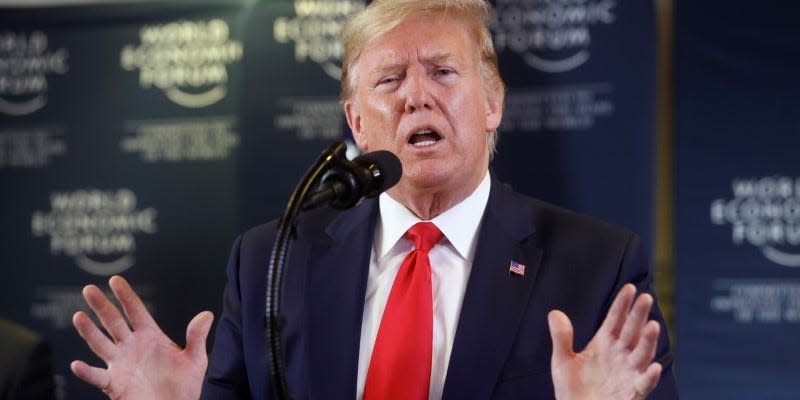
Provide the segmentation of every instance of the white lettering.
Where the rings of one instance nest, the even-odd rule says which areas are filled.
[[[165,24],[166,25],[149,25],[143,26],[140,30],[140,37],[143,44],[186,43],[194,43],[198,42],[213,43],[221,43],[226,41],[229,37],[229,29],[226,22],[218,19],[207,21],[183,21]]]
[[[298,16],[320,15],[337,16],[344,16],[349,15],[364,8],[364,3],[350,0],[345,1],[319,0],[296,0],[294,3],[295,11]]]

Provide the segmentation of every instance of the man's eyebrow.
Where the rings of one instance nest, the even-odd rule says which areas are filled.
[[[445,61],[456,60],[456,57],[452,53],[444,51],[440,51],[434,50],[435,51],[424,52],[420,54],[420,59],[425,63],[440,63]]]
[[[369,72],[369,76],[372,78],[376,78],[390,71],[395,70],[400,67],[405,63],[399,60],[394,60],[390,58],[379,64],[373,68]]]
[[[402,60],[389,57],[377,65],[368,72],[370,80],[378,79],[379,77],[404,66],[406,62]],[[457,60],[453,53],[443,51],[433,50],[435,51],[423,52],[420,56],[421,61],[426,64],[437,64],[453,60]]]

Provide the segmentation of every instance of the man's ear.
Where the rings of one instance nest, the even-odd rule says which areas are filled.
[[[362,129],[360,111],[356,103],[350,100],[344,101],[344,110],[347,121],[353,135],[353,137],[357,145],[362,151],[367,152],[368,150],[366,136]]]
[[[486,105],[486,131],[489,132],[496,130],[499,126],[502,118],[504,100],[504,96],[502,90],[489,90],[487,94]]]

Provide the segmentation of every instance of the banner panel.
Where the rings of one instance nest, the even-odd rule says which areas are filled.
[[[339,99],[342,49],[339,32],[346,17],[365,7],[365,2],[360,0],[315,1],[299,0],[262,1],[246,12],[244,38],[247,48],[252,50],[243,60],[244,82],[240,113],[242,128],[242,144],[238,164],[239,168],[241,223],[243,229],[280,216],[296,184],[325,147],[332,142],[350,136]],[[350,141],[352,157],[358,153]]]
[[[795,17],[800,7],[791,1],[769,6],[740,1],[678,2],[676,20],[676,91],[677,197],[676,248],[679,384],[684,399],[795,399],[800,389],[796,376],[800,366],[800,225],[800,165],[796,151],[800,148],[800,118],[798,114],[800,83],[796,76],[800,63],[800,28]]]
[[[501,72],[508,86],[505,111],[494,168],[500,176],[522,192],[633,229],[649,246],[652,228],[654,111],[655,103],[654,24],[653,3],[645,1],[584,0],[579,1],[521,0],[497,0],[494,28],[495,46],[499,56]]]
[[[122,274],[130,280],[167,334],[183,344],[186,324],[199,310],[210,309],[219,315],[225,260],[236,230],[234,156],[240,144],[237,110],[239,70],[244,50],[237,23],[240,7],[165,7],[163,15],[150,3],[145,13],[133,6],[103,9],[102,19],[92,7],[16,10],[0,32],[0,186],[3,192],[0,209],[4,232],[0,245],[0,263],[3,269],[0,315],[39,331],[54,347],[54,364],[61,399],[100,399],[106,396],[74,378],[67,364],[77,358],[99,364],[70,323],[75,310],[86,309],[80,295],[83,284],[94,283],[105,286],[109,275]]]

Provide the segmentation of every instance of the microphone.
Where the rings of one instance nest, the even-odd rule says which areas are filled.
[[[330,169],[324,173],[320,180],[319,189],[312,193],[303,204],[302,209],[307,210],[326,204],[338,209],[345,209],[355,206],[363,197],[374,197],[392,187],[399,181],[402,174],[402,166],[400,161],[393,153],[383,150],[362,154],[351,161],[349,161],[343,157]]]
[[[388,151],[379,151],[365,154],[349,162],[345,156],[346,148],[344,142],[335,142],[326,148],[315,163],[305,174],[291,195],[286,208],[280,219],[277,232],[269,261],[265,305],[265,329],[268,345],[268,359],[270,367],[270,379],[273,385],[273,391],[277,399],[290,399],[288,384],[286,378],[286,369],[281,340],[281,332],[284,319],[280,311],[284,276],[298,212],[329,203],[334,207],[342,209],[352,207],[364,197],[373,197],[395,185],[402,175],[402,166],[398,158]],[[318,190],[309,194],[315,185]]]

